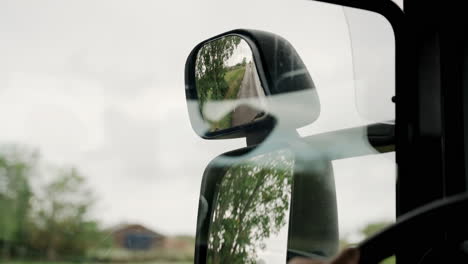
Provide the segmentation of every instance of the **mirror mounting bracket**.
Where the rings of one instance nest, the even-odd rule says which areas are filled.
[[[253,130],[247,131],[245,135],[246,139],[247,147],[252,147],[260,144],[264,142],[268,138],[273,141],[280,140],[284,140],[285,138],[292,139],[302,139],[296,129],[285,128],[280,126],[276,126],[275,120],[273,120],[267,128],[259,130]]]
[[[244,132],[244,135],[246,139],[247,147],[250,147],[261,144],[266,138],[270,137],[273,131],[273,130],[278,129],[277,125],[277,121],[273,116],[269,115],[268,114],[261,124],[261,126],[256,127],[248,129]]]
[[[272,130],[273,129],[268,129],[270,130],[259,130],[251,132],[246,134],[246,139],[247,147],[248,147],[260,144],[261,143],[269,136]]]

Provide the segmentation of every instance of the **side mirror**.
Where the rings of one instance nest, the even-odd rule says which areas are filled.
[[[304,64],[295,50],[289,42],[283,38],[271,33],[261,31],[240,29],[224,33],[204,41],[197,45],[190,54],[187,60],[185,68],[186,95],[191,123],[197,134],[206,139],[215,139],[244,137],[252,131],[271,129],[275,121],[282,125],[295,129],[311,123],[317,119],[320,109],[318,97],[312,80]]]
[[[203,177],[198,214],[195,263],[249,263],[254,260],[284,260],[299,256],[304,256],[316,259],[326,259],[331,257],[338,251],[338,230],[337,205],[332,165],[330,161],[310,159],[305,149],[295,148],[285,145],[277,145],[275,149],[251,151],[254,147],[249,147],[229,152],[215,158],[207,167]]]
[[[345,94],[349,104],[339,110],[352,112],[356,118],[370,116],[361,126],[329,131],[304,137],[291,133],[275,133],[295,130],[316,121],[320,112],[320,104],[314,83],[299,55],[288,41],[274,34],[261,31],[240,29],[227,32],[201,42],[192,51],[187,60],[185,70],[186,97],[192,128],[204,139],[218,139],[247,137],[248,147],[226,153],[213,159],[204,172],[201,188],[197,227],[195,263],[282,263],[296,257],[323,260],[332,258],[339,250],[338,210],[332,160],[391,151],[395,149],[395,123],[382,121],[394,120],[392,99],[396,80],[394,72],[395,50],[392,27],[381,13],[337,6],[330,15],[318,16],[316,26],[339,24],[338,38],[325,38],[330,45],[350,45],[335,56],[319,57],[325,51],[317,49],[306,56],[319,67],[313,69],[318,81],[327,76],[338,83],[328,83],[329,87],[340,85],[355,93],[355,98]],[[334,115],[327,116],[329,108],[341,108],[340,100],[328,100],[336,90],[326,91],[326,82],[320,82],[324,92],[323,102],[328,102],[322,113],[330,123],[341,123]],[[249,144],[249,137],[257,132],[271,130],[275,126],[275,130],[264,144]],[[339,67],[330,67],[329,77],[326,73],[326,63],[331,60],[323,58],[335,58],[338,65],[351,70],[345,75],[333,72]],[[384,87],[386,92],[372,100],[361,100],[368,95],[381,93],[379,87]],[[320,39],[312,29],[307,36],[315,40]],[[388,12],[400,14],[398,7],[390,6]],[[383,78],[378,74],[381,69],[385,69]],[[300,51],[307,55],[307,45]],[[369,115],[368,109],[379,109]],[[369,1],[369,11],[373,10],[373,4]],[[371,126],[367,121],[377,122]],[[345,64],[342,58],[349,58]]]

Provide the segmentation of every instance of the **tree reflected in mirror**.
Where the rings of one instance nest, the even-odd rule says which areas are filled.
[[[292,153],[288,151],[283,150],[248,159],[228,169],[218,188],[218,194],[215,202],[209,234],[207,263],[213,264],[224,263],[257,263],[257,254],[259,250],[266,250],[268,246],[266,240],[278,234],[282,228],[287,227],[287,222],[289,215],[289,209],[294,161]]]
[[[236,36],[226,36],[204,44],[198,53],[196,66],[195,70],[196,82],[197,87],[203,88],[197,90],[199,99],[202,104],[207,100],[223,100],[228,90],[229,86],[225,77],[230,68],[227,64],[228,60],[233,56],[234,51],[241,42],[241,38]],[[244,64],[236,65],[239,69],[244,68],[245,70],[245,60],[242,60]],[[240,72],[241,78],[244,72]]]

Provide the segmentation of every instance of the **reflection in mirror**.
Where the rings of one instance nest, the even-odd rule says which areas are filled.
[[[292,152],[284,150],[278,151],[250,158],[229,168],[219,184],[210,226],[208,242],[207,263],[211,264],[228,263],[256,263],[269,262],[284,263],[286,259],[287,233],[294,161]]]
[[[238,36],[234,35],[227,35],[206,43],[201,47],[197,54],[195,70],[195,79],[200,112],[203,119],[209,123],[209,132],[213,132],[243,125],[256,121],[265,116],[261,106],[261,101],[265,95],[256,67],[253,57],[251,48],[245,40]],[[231,107],[233,104],[226,104],[222,103],[222,105],[229,108],[224,111],[217,109],[206,107],[207,105],[216,101],[221,102],[231,101],[235,106]]]

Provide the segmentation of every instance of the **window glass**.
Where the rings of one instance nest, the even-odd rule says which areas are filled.
[[[254,179],[263,173],[286,172],[277,199],[264,193],[253,197],[266,202],[256,206],[257,212],[279,210],[270,217],[256,218],[250,234],[257,243],[246,244],[241,255],[231,253],[230,257],[246,257],[256,263],[283,263],[291,256],[330,258],[344,245],[355,244],[395,219],[395,159],[392,145],[375,146],[369,141],[370,131],[366,125],[388,121],[388,115],[383,119],[367,118],[359,109],[362,102],[372,114],[372,96],[392,95],[393,85],[376,94],[371,82],[364,97],[359,97],[355,70],[356,62],[365,57],[366,68],[382,61],[368,59],[365,38],[371,38],[375,47],[380,39],[372,39],[373,34],[359,35],[361,46],[355,40],[356,32],[378,30],[362,26],[363,11],[310,1],[257,0],[224,1],[216,0],[162,2],[117,0],[107,1],[19,1],[0,1],[0,194],[0,259],[21,262],[120,262],[193,263],[197,232],[205,223],[218,223],[214,210],[225,210],[224,216],[231,216],[231,207],[221,208],[220,198],[231,191],[227,185],[214,184],[211,198],[206,196],[209,177],[230,179],[236,171],[249,175],[249,166]],[[221,33],[238,28],[257,29],[274,33],[289,41],[300,56],[311,76],[319,99],[320,110],[315,121],[300,128],[284,126],[274,131],[260,147],[232,156],[221,154],[246,147],[246,139],[203,140],[193,131],[187,111],[184,82],[184,67],[188,53],[200,42]],[[297,103],[294,92],[289,95],[273,97],[279,110],[274,113],[280,125],[298,117],[282,113]],[[210,225],[212,244],[216,239],[215,229],[239,228],[239,224],[230,226],[224,217],[222,226]],[[365,20],[379,19],[387,31],[385,37],[391,39],[393,32],[380,15],[369,13]],[[276,178],[268,178],[267,184],[259,186],[270,191]],[[282,160],[284,166],[277,166],[269,161]],[[388,72],[373,72],[389,79]],[[218,234],[218,242],[227,238],[224,233]],[[300,115],[312,112],[306,105]],[[224,205],[231,206],[234,198],[230,197]],[[394,113],[390,103],[385,114]],[[394,57],[386,56],[391,68]],[[317,221],[308,225],[302,218]],[[387,50],[395,50],[391,43],[387,43]],[[230,241],[239,244],[239,236]]]

